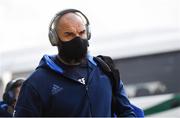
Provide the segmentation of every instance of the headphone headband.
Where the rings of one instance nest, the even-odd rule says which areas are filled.
[[[84,15],[86,14],[84,14],[80,11],[75,9],[66,9],[57,13],[56,14],[51,21],[49,26],[49,30],[51,30],[53,25],[53,22],[54,24],[56,20],[64,15],[68,13],[76,13],[77,12],[81,14],[86,20],[86,25],[90,25],[89,22],[88,18]]]

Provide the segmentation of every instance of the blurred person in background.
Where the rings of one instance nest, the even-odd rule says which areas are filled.
[[[10,116],[8,117],[12,116],[16,102],[20,91],[20,89],[24,81],[24,79],[18,78],[16,79],[14,79],[9,82],[8,83],[5,89],[5,91],[3,95],[3,101],[0,102],[0,117],[6,116]]]
[[[88,53],[89,40],[91,36],[91,33],[89,27],[89,22],[87,18],[81,11],[74,9],[66,9],[56,14],[52,20],[49,27],[49,37],[50,41],[53,46],[57,46],[58,50],[58,54],[52,56],[44,55],[36,69],[24,83],[21,90],[15,109],[14,116],[69,116],[77,116],[96,117],[100,116],[109,117],[113,114],[117,116],[132,117],[136,116],[134,109],[131,105],[126,94],[125,93],[122,81],[120,79],[116,91],[116,111],[112,111],[112,84],[109,78],[101,69],[95,61],[93,57]]]

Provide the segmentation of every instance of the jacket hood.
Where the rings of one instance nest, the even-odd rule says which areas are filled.
[[[37,68],[35,69],[40,68],[48,68],[52,70],[61,74],[63,74],[64,71],[63,68],[56,64],[53,60],[53,57],[54,59],[56,55],[51,55],[53,56],[48,55],[44,55],[41,60]],[[88,56],[86,56],[89,62],[96,66],[97,66],[96,62],[93,60],[93,56],[92,56],[88,54],[86,55]]]

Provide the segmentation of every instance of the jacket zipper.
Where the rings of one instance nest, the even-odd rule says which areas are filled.
[[[89,102],[90,112],[89,110],[90,114],[90,117],[92,117],[92,108],[91,103],[89,99],[88,89],[88,85],[85,85],[86,92],[88,101]]]
[[[89,103],[90,111],[89,110],[90,114],[90,117],[92,117],[92,107],[91,103],[89,99],[90,99],[89,96],[88,91],[89,87],[88,89],[88,83],[84,84],[80,83],[79,81],[73,80],[74,81],[78,83],[83,85],[84,86],[85,86],[87,98]]]

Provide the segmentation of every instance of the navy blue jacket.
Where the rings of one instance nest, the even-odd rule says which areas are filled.
[[[111,116],[113,111],[111,111],[112,93],[112,85],[110,80],[101,70],[90,55],[87,56],[87,65],[77,66],[71,68],[66,66],[59,62],[57,60],[55,56],[51,56],[45,55],[41,60],[39,65],[29,78],[25,81],[21,89],[17,103],[15,109],[14,116],[97,116],[95,117],[102,116]],[[124,91],[122,80],[119,84],[119,89],[117,101],[117,105],[119,109],[118,112],[124,116],[135,116],[133,109]]]

